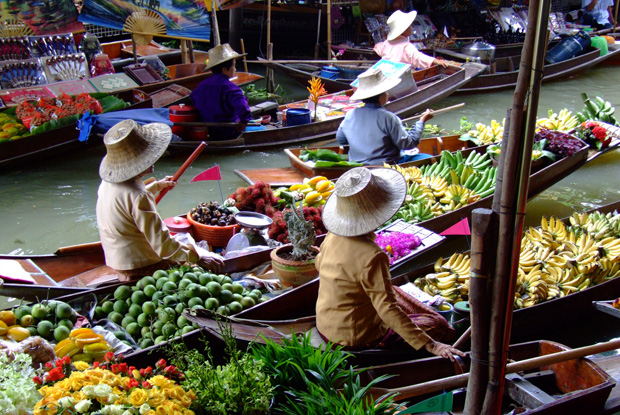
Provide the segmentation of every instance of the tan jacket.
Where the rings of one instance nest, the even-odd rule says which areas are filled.
[[[193,247],[178,242],[171,237],[168,229],[157,212],[153,194],[145,188],[144,184],[140,178],[136,177],[125,182],[119,183],[110,183],[102,181],[98,191],[98,197],[96,209],[98,227],[107,265],[118,270],[130,270],[154,264],[164,260],[195,263],[200,259]]]
[[[316,307],[317,327],[320,333],[332,341],[346,346],[359,347],[376,342],[384,336],[390,327],[417,350],[423,347],[431,338],[417,327],[397,304],[391,281],[388,257],[374,241],[375,237],[374,233],[356,237],[343,237],[329,233],[321,246],[321,251],[316,260],[316,265],[320,275],[319,295]]]

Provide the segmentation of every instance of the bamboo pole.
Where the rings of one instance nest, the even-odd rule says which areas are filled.
[[[517,275],[520,246],[530,173],[532,148],[546,46],[545,41],[551,0],[532,0],[529,5],[528,16],[537,16],[529,25],[521,59],[522,70],[520,70],[511,113],[509,139],[502,152],[506,152],[500,208],[499,223],[499,237],[495,272],[489,355],[489,381],[482,411],[483,415],[496,415],[500,413],[503,394],[514,303],[515,282]]]
[[[616,32],[617,24],[618,13],[620,2],[619,0],[616,0],[615,3],[614,20],[614,24],[613,33],[615,33]]]
[[[331,0],[327,0],[327,60],[331,60],[332,56],[331,55],[332,31],[331,18]]]
[[[272,93],[274,92],[275,88],[274,77],[274,73],[273,69],[267,67],[266,72],[266,86],[267,92]],[[267,46],[267,56],[269,60],[273,59],[273,45],[274,44],[270,43]]]
[[[320,47],[320,37],[321,19],[322,9],[322,5],[319,1],[318,17],[317,22],[317,32],[315,48],[314,57],[315,60],[319,59]]]
[[[267,46],[272,43],[271,42],[271,11],[272,13],[271,6],[271,0],[267,0],[267,33],[266,42]]]
[[[186,160],[173,176],[171,180],[173,181],[177,181],[185,171],[195,160],[203,150],[206,146],[206,142],[201,142],[198,146],[194,151]],[[166,188],[158,193],[155,199],[156,204],[161,200],[170,189],[171,188]]]
[[[241,38],[240,41],[241,48],[241,52],[244,56],[243,57],[243,64],[244,70],[247,74],[249,72],[248,69],[247,61],[245,53],[245,47],[243,38]]]
[[[470,375],[466,397],[464,413],[478,413],[484,401],[486,386],[489,376],[487,363],[489,358],[488,348],[489,340],[489,317],[491,310],[490,281],[495,269],[495,249],[497,245],[497,215],[491,209],[475,209],[472,213],[472,243],[470,261],[470,295],[469,299],[471,326],[471,354]]]
[[[220,45],[220,37],[219,30],[216,13],[216,9],[215,0],[212,0],[212,30],[214,38],[214,46],[216,46]]]
[[[187,64],[185,63],[189,63],[188,49],[187,46],[186,40],[182,39],[181,38],[180,45],[181,55],[182,59],[182,63]]]

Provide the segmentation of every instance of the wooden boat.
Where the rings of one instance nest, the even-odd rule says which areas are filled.
[[[265,130],[246,132],[236,139],[223,141],[206,141],[210,151],[262,150],[266,148],[290,146],[316,141],[333,139],[343,116],[337,116],[323,121],[300,125],[283,127],[274,123],[267,125]],[[451,66],[447,68],[433,67],[424,71],[424,81],[419,82],[417,91],[387,103],[384,108],[402,117],[412,115],[425,109],[444,98],[484,71],[484,66],[470,63],[461,67]],[[193,151],[199,143],[198,141],[183,141],[171,143],[169,149],[176,151]],[[306,100],[301,102],[279,106],[281,111],[294,107],[305,106]],[[346,95],[350,96],[354,90],[347,90]],[[191,125],[198,126],[202,123],[191,123]]]
[[[0,143],[0,169],[13,168],[17,167],[22,168],[31,162],[49,158],[61,153],[73,150],[84,149],[101,143],[101,140],[90,139],[84,143],[79,141],[79,131],[74,123],[48,132],[29,136],[16,140]],[[152,101],[149,95],[139,90],[128,90],[114,94],[119,98],[132,104],[126,109],[151,108]]]
[[[107,54],[116,70],[122,70],[122,67],[135,62],[134,57],[134,51],[131,39],[117,41],[104,43],[102,45],[103,53]],[[149,56],[156,56],[166,65],[173,65],[182,63],[182,53],[181,49],[169,48],[151,40],[148,45],[136,45],[136,54],[138,58]],[[203,62],[209,57],[206,52],[193,50],[195,62]]]

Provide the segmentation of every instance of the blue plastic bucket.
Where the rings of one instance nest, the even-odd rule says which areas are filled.
[[[297,109],[288,109],[286,113],[286,118],[287,126],[293,126],[307,124],[311,122],[310,110],[301,108]]]
[[[545,57],[545,62],[552,64],[566,60],[578,55],[591,45],[591,41],[589,36],[580,31],[577,35],[564,38],[558,44],[548,51]]]
[[[320,74],[322,78],[323,77],[331,79],[337,79],[339,75],[339,69],[334,67],[327,66],[323,66]]]

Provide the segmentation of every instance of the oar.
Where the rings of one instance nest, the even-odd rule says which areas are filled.
[[[172,177],[171,181],[177,181],[185,171],[194,161],[206,146],[206,142],[201,142],[199,145]],[[166,188],[158,193],[155,200],[157,204],[169,190],[171,188]]]
[[[600,353],[620,348],[620,339],[616,339],[608,342],[597,344],[528,359],[507,364],[506,369],[506,374],[527,370],[535,369],[545,365],[549,365],[583,357],[588,355]],[[469,377],[469,373],[457,375],[413,385],[390,389],[377,387],[373,387],[369,388],[368,393],[376,400],[382,396],[388,394],[397,394],[397,399],[400,400],[409,398],[446,389],[452,389],[466,386]]]
[[[465,106],[465,103],[462,103],[432,111],[433,116],[448,112]],[[422,117],[422,114],[417,114],[417,115],[401,120],[404,122],[411,121]]]

